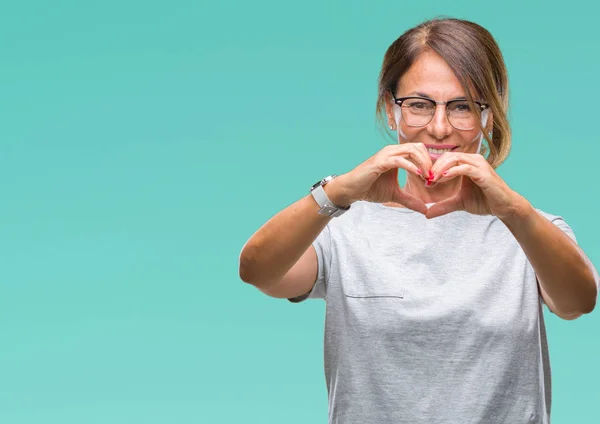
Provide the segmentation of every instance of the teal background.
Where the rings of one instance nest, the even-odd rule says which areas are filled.
[[[83,2],[4,1],[0,9],[0,194],[0,422],[14,424],[47,423],[327,423],[327,398],[322,361],[323,301],[313,301],[298,305],[270,298],[238,279],[237,262],[243,243],[272,215],[306,194],[309,186],[324,175],[346,172],[390,142],[376,131],[374,116],[377,76],[385,48],[404,30],[439,14],[471,19],[487,27],[499,41],[509,68],[514,149],[499,174],[537,207],[566,217],[592,261],[599,265],[597,97],[600,62],[597,56],[597,15],[592,2],[570,1],[568,6],[526,1],[483,2],[322,1],[284,2],[121,1]],[[553,424],[597,423],[597,403],[600,398],[599,311],[569,323],[546,312],[554,382]]]

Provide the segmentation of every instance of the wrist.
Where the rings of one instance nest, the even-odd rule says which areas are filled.
[[[339,179],[344,177],[340,176],[335,178],[328,183],[323,186],[323,189],[328,197],[332,203],[339,207],[346,208],[350,206],[354,201],[348,196],[343,184],[343,180]]]
[[[535,213],[535,210],[529,201],[523,197],[516,193],[515,194],[515,199],[511,202],[512,206],[510,211],[507,215],[500,218],[508,227],[512,227],[520,223],[525,221]]]

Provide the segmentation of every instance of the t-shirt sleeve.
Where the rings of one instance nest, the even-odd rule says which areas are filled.
[[[322,231],[312,244],[316,250],[318,268],[316,281],[312,288],[308,293],[292,298],[288,298],[289,302],[298,303],[308,299],[326,299],[327,283],[331,254],[331,238],[329,224]]]

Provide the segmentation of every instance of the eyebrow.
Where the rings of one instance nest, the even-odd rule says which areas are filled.
[[[433,100],[434,99],[430,96],[424,93],[420,92],[413,92],[408,94],[410,95],[408,96],[415,95],[421,97],[422,97]],[[460,96],[448,100],[448,101],[457,100],[466,100],[466,97],[462,96]]]

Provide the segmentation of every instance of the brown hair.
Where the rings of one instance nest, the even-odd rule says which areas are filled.
[[[493,36],[484,28],[472,22],[451,18],[428,20],[407,31],[391,44],[385,54],[378,82],[377,118],[380,123],[385,124],[385,103],[390,100],[390,92],[395,93],[399,80],[422,52],[428,49],[436,53],[444,59],[457,77],[466,93],[469,103],[475,95],[488,103],[493,115],[493,131],[491,141],[482,127],[489,149],[488,162],[495,168],[507,158],[511,145],[510,128],[507,115],[508,105],[508,80],[506,68],[501,52]]]

